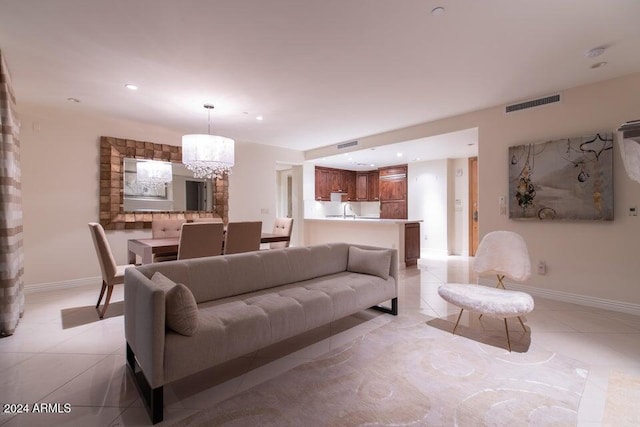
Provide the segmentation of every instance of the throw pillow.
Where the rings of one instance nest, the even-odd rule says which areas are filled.
[[[348,263],[347,270],[353,272],[361,273],[378,276],[386,280],[389,276],[389,271],[391,262],[392,254],[391,250],[376,250],[362,249],[350,245],[349,250]]]
[[[165,324],[172,330],[180,334],[187,336],[193,336],[197,331],[199,323],[198,320],[198,310],[196,301],[190,290],[183,284],[177,284],[172,281],[161,273],[157,272],[152,276],[151,280],[161,288],[165,294]]]

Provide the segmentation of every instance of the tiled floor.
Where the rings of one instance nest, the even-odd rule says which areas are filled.
[[[93,305],[98,293],[97,286],[27,295],[25,313],[15,336],[0,339],[0,403],[70,403],[70,413],[16,415],[0,414],[0,424],[4,426],[74,425],[81,426],[118,426],[151,425],[135,388],[126,372],[124,358],[125,351],[122,302],[113,304],[104,320],[98,321]],[[610,376],[624,374],[640,377],[640,317],[582,306],[536,298],[536,309],[525,318],[529,333],[524,334],[517,321],[508,325],[516,347],[525,338],[548,349],[585,362],[591,367],[579,411],[580,426],[603,425]],[[388,321],[389,316],[367,311],[334,323],[165,387],[165,424],[170,424],[226,398],[260,383],[343,344]],[[458,310],[441,299],[437,293],[438,285],[445,282],[475,282],[468,259],[459,257],[421,260],[419,267],[402,271],[399,298],[401,316],[424,315],[426,320],[446,317],[449,322],[455,321]],[[483,334],[494,331],[501,341],[504,337],[503,322],[463,315],[460,327]],[[122,287],[118,287],[114,293],[113,301],[122,301]],[[636,412],[627,419],[639,419]]]

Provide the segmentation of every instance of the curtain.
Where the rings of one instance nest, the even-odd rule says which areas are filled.
[[[15,111],[15,99],[8,70],[2,51],[0,51],[0,336],[6,336],[14,333],[24,309],[23,274],[23,245],[22,226],[23,222],[22,207],[19,132],[19,124]]]

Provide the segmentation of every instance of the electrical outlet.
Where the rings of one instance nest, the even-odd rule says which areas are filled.
[[[545,262],[540,260],[537,266],[537,270],[539,275],[545,275],[547,272],[547,267]]]

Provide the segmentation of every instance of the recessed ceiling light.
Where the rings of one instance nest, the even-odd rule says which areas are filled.
[[[256,119],[256,120],[261,121],[263,120],[263,116],[259,115],[261,116],[257,116]]]
[[[133,84],[125,84],[125,87],[130,90],[138,90],[138,86]]]
[[[370,166],[371,167],[375,167],[375,164],[371,163]]]
[[[599,62],[594,64],[589,68],[594,69],[599,68],[608,64],[607,62]]]
[[[584,56],[588,58],[593,58],[597,57],[601,55],[605,52],[605,47],[598,47],[585,51]]]
[[[415,159],[414,157],[414,161],[419,161],[422,159],[420,157],[416,157]]]
[[[66,99],[68,100],[68,101],[76,103],[80,103],[80,100],[76,98],[70,97]]]
[[[398,156],[396,157],[401,157],[404,155],[400,152],[399,151],[396,155]]]
[[[432,9],[431,14],[434,16],[438,16],[443,14],[445,10],[444,7],[441,7],[439,6]]]

